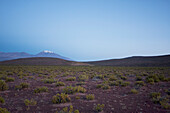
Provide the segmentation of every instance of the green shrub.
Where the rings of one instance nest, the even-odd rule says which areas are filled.
[[[104,90],[110,89],[110,86],[106,84],[104,84],[101,88]]]
[[[65,83],[63,82],[57,82],[56,84],[57,88],[59,86],[65,86]]]
[[[79,110],[75,110],[75,111],[73,110],[73,106],[71,104],[69,108],[67,107],[65,107],[60,111],[55,113],[79,113]],[[74,111],[74,112],[73,112]]]
[[[5,81],[7,82],[11,82],[15,80],[15,79],[11,77],[7,77]]]
[[[0,106],[0,113],[11,113],[5,108],[1,108]]]
[[[114,81],[113,82],[109,82],[109,85],[112,86],[118,86],[120,84],[118,82]]]
[[[120,85],[123,87],[127,86],[131,83],[129,82],[122,82]]]
[[[140,76],[136,76],[136,81],[141,81],[142,79],[142,77]]]
[[[109,77],[109,81],[114,81],[118,79],[113,75]]]
[[[89,100],[94,100],[95,97],[94,94],[88,94],[87,96],[86,94],[86,99]]]
[[[97,88],[101,88],[103,85],[104,84],[99,84],[95,87]]]
[[[148,79],[153,79],[155,83],[156,82],[159,82],[160,81],[158,77],[159,76],[153,75],[148,76],[146,78],[146,82],[150,83],[150,80]]]
[[[119,77],[123,80],[127,80],[127,77],[123,76],[121,76]]]
[[[24,102],[26,106],[34,106],[38,103],[33,99],[29,100],[27,99],[25,99]]]
[[[0,96],[0,103],[5,103],[5,102],[4,98]]]
[[[105,104],[97,104],[97,106],[94,106],[94,110],[97,112],[99,112],[103,111],[104,105]]]
[[[48,92],[48,88],[46,87],[38,87],[40,88],[36,88],[34,91],[34,93],[35,93]]]
[[[135,89],[131,89],[131,91],[130,92],[134,94],[137,94],[139,92]]]
[[[151,97],[153,102],[156,103],[160,103],[161,94],[158,92],[152,92],[151,94],[150,92],[150,97]]]
[[[99,79],[104,79],[104,76],[102,75],[97,75],[93,76]]]
[[[85,85],[85,82],[80,82],[75,84],[80,86],[82,85]]]
[[[81,75],[79,76],[78,77],[78,81],[87,81],[88,80],[88,76],[86,75]]]
[[[144,86],[144,84],[145,86],[144,81],[137,81],[136,80],[135,85]]]
[[[154,79],[152,78],[147,78],[146,81],[147,83],[154,84]]]
[[[54,104],[57,104],[69,102],[71,101],[71,98],[67,95],[69,94],[62,93],[60,94],[56,94],[58,95],[53,96],[52,101]]]
[[[1,80],[0,81],[0,91],[4,91],[8,89],[8,86],[5,81]]]
[[[75,81],[76,79],[76,77],[70,77],[65,80],[67,81]]]
[[[29,86],[29,84],[27,83],[21,83],[20,85],[16,85],[15,88],[16,90],[25,89],[23,88],[28,88]]]
[[[85,93],[86,91],[86,89],[80,86],[74,86],[76,87],[68,86],[67,87],[63,89],[63,92],[67,94],[80,93],[78,92],[82,93]]]
[[[44,83],[48,83],[51,84],[56,82],[56,80],[54,79],[44,79],[44,81],[43,79]]]

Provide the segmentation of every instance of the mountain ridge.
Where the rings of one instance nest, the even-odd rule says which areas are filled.
[[[47,57],[58,58],[68,60],[72,60],[68,58],[55,53],[51,51],[45,50],[41,52],[36,54],[35,55],[24,52],[0,52],[0,61],[12,60],[15,59],[24,58],[39,57]]]

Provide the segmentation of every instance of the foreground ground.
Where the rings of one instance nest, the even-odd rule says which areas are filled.
[[[159,68],[125,67],[100,67],[86,66],[82,67],[74,66],[0,66],[0,112],[7,110],[12,113],[54,113],[58,112],[63,113],[67,112],[82,113],[93,113],[97,112],[106,113],[160,113],[166,113],[170,112],[170,72],[170,68]],[[62,93],[66,95],[55,101],[54,96]]]

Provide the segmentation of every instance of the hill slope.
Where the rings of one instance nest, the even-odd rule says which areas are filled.
[[[105,66],[126,66],[124,67],[130,66],[145,67],[157,67],[161,66],[166,67],[170,67],[170,55],[166,55],[162,56],[156,56],[144,57],[138,56],[140,57],[135,56],[137,57],[131,57],[120,59],[114,59],[108,60],[98,61],[88,62],[84,62],[86,63],[94,65]]]
[[[67,66],[72,65],[87,65],[89,64],[78,62],[70,61],[57,58],[41,57],[33,57],[31,58],[22,58],[13,60],[3,61],[0,62],[0,65],[69,65]]]

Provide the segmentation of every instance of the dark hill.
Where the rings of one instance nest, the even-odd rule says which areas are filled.
[[[67,66],[72,65],[87,65],[89,64],[78,62],[65,60],[57,58],[41,57],[33,57],[31,58],[22,58],[13,60],[3,61],[0,62],[0,65],[69,65]]]
[[[94,65],[105,66],[123,66],[127,67],[130,66],[130,67],[134,66],[139,67],[170,67],[170,55],[166,55],[162,56],[156,56],[144,57],[138,56],[134,57],[130,57],[121,59],[117,59],[105,60],[100,61],[84,62],[86,63]]]

